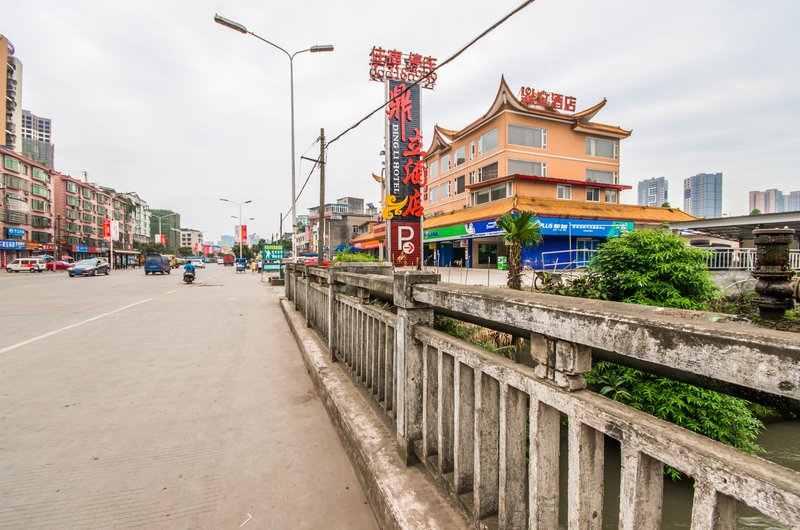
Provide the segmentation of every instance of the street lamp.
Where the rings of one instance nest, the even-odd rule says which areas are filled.
[[[306,52],[316,53],[321,52],[330,52],[334,51],[333,45],[314,45],[307,49],[300,50],[292,53],[260,36],[250,31],[243,25],[215,14],[214,21],[219,24],[244,34],[249,34],[269,45],[283,52],[289,58],[290,72],[290,94],[291,116],[291,169],[292,173],[291,184],[292,241],[292,257],[296,257],[294,230],[296,223],[296,179],[295,156],[295,127],[294,104],[293,71],[293,60],[296,55]]]
[[[242,206],[252,202],[252,200],[248,200],[241,203],[229,200],[224,198],[220,198],[221,201],[228,202],[239,206],[239,234],[238,236],[240,240],[240,247],[239,258],[242,258],[242,252],[243,254],[242,248],[243,244],[242,243],[242,233],[241,235],[242,227]],[[236,216],[231,216],[234,218]]]

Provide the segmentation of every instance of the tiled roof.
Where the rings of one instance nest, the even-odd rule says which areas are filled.
[[[676,208],[666,208],[632,205],[588,202],[515,196],[488,203],[484,205],[463,209],[429,218],[424,218],[424,228],[428,229],[489,219],[497,218],[512,210],[531,210],[541,217],[552,217],[613,220],[655,224],[666,222],[678,222],[695,220],[692,216]]]

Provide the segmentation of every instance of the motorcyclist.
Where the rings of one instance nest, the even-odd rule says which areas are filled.
[[[196,275],[195,266],[190,262],[192,261],[187,261],[187,262],[184,266],[185,273],[191,273],[192,277],[196,277]]]

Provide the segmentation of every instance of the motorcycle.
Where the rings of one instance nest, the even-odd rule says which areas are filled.
[[[190,271],[185,271],[183,277],[183,281],[188,284],[190,284],[194,281],[195,277],[194,273]]]

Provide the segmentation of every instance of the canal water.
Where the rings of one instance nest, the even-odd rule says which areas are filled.
[[[767,429],[759,438],[758,443],[767,451],[758,456],[800,472],[800,421],[789,421],[770,424]],[[670,530],[690,529],[693,492],[693,480],[689,477],[685,477],[677,483],[665,477],[662,528]],[[620,443],[606,437],[606,451],[604,507],[603,529],[613,530],[618,528],[619,493],[620,475]],[[790,527],[779,524],[772,519],[749,507],[743,505],[740,511],[739,526],[740,530],[784,530]],[[566,506],[567,493],[566,488],[567,477],[566,458],[567,450],[566,437],[562,435],[561,484],[560,528],[566,528],[567,519]]]

